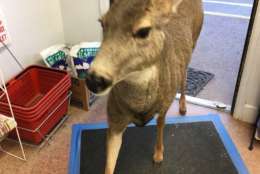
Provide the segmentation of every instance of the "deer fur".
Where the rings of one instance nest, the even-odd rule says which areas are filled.
[[[203,21],[203,12],[201,0],[114,0],[110,9],[100,20],[103,27],[103,39],[101,48],[92,65],[89,71],[89,77],[87,77],[87,84],[90,90],[100,94],[109,92],[108,104],[107,107],[109,127],[107,133],[107,156],[105,174],[113,174],[122,141],[122,135],[128,124],[133,123],[139,126],[143,126],[157,114],[157,135],[155,149],[153,159],[157,163],[162,161],[164,148],[163,143],[163,132],[165,116],[167,111],[174,99],[177,91],[181,90],[180,107],[180,113],[185,115],[186,111],[185,91],[186,81],[186,71],[191,58],[192,52],[195,46],[200,33]],[[149,27],[149,32],[148,36],[144,38],[140,38],[137,32]]]

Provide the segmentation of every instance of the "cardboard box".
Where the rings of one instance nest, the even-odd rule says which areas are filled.
[[[83,79],[72,77],[72,96],[71,100],[72,104],[79,106],[77,105],[80,105],[81,106],[83,110],[87,111],[89,110],[90,100],[90,93],[86,85],[85,79]]]

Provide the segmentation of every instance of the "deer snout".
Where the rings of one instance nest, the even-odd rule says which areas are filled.
[[[87,75],[86,80],[87,88],[88,86],[89,90],[97,94],[104,92],[105,90],[109,88],[112,84],[112,80],[107,77],[105,77],[96,73],[97,72],[89,72]]]

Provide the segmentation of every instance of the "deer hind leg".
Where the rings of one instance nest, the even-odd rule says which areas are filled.
[[[119,152],[121,147],[122,141],[122,136],[125,129],[125,128],[119,131],[113,131],[112,127],[107,130],[107,152],[106,161],[105,174],[113,174],[115,169],[116,164]]]
[[[181,115],[185,115],[187,111],[186,106],[186,99],[185,95],[186,85],[187,71],[185,70],[184,74],[183,72],[183,77],[181,83],[181,96],[179,102],[179,112]]]
[[[160,115],[159,116],[157,119],[157,133],[156,142],[154,150],[153,160],[155,163],[159,163],[163,161],[163,154],[164,150],[163,139],[163,131],[165,124],[165,117],[166,111],[164,114]]]

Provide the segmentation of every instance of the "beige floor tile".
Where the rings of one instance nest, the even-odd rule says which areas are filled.
[[[81,110],[75,107],[71,107],[69,113],[70,117],[54,136],[49,144],[40,149],[27,146],[25,148],[28,160],[27,162],[23,162],[0,152],[0,174],[17,174],[15,173],[24,174],[63,174],[67,173],[70,146],[71,128],[73,124],[80,123],[106,121],[106,113],[105,104],[106,98],[100,98],[91,109],[91,111],[87,112]],[[251,174],[260,174],[260,143],[256,143],[254,151],[249,151],[248,148],[251,130],[251,126],[245,123],[235,120],[228,114],[214,110],[190,104],[189,103],[187,115],[198,115],[212,113],[216,113],[220,115],[223,122],[234,142],[247,166]],[[6,141],[1,144],[13,153],[19,153],[16,144],[10,141]],[[178,105],[175,101],[167,113],[167,116],[178,116]]]

